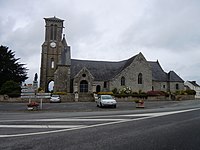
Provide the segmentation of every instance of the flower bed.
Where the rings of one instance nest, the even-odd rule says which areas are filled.
[[[39,108],[39,104],[36,102],[31,102],[27,104],[27,105],[28,108],[26,109],[31,110],[38,110]]]

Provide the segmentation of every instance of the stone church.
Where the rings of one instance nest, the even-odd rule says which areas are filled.
[[[97,61],[81,60],[71,59],[71,49],[67,42],[63,33],[63,25],[64,21],[56,17],[50,18],[44,18],[45,22],[45,40],[42,46],[41,60],[40,83],[40,87],[46,91],[48,91],[48,86],[50,82],[54,81],[54,92],[82,93],[90,93],[104,91],[112,91],[114,88],[121,89],[124,87],[130,87],[133,91],[138,92],[139,90],[145,92],[153,90],[162,91],[173,92],[177,90],[184,90],[184,81],[173,71],[166,73],[162,68],[158,61],[147,61],[142,53],[133,56],[126,60],[116,62],[104,61]]]

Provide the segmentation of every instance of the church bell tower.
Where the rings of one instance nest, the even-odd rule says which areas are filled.
[[[49,18],[44,18],[45,22],[45,40],[43,44],[42,45],[41,62],[40,75],[40,87],[46,92],[48,92],[48,86],[51,81],[55,82],[54,81],[54,75],[59,65],[61,65],[63,62],[62,58],[67,48],[68,50],[68,58],[64,58],[68,60],[69,64],[71,59],[70,56],[70,48],[67,44],[65,40],[65,37],[63,37],[63,28],[64,28],[63,24],[64,20],[62,20],[56,17],[53,17]]]

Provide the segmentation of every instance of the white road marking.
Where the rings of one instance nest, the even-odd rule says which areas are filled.
[[[60,129],[58,128],[62,129],[71,128],[84,127],[84,125],[0,125],[0,128],[40,128],[55,129]]]
[[[168,112],[155,113],[139,114],[122,115],[115,115],[118,116],[122,116],[120,117],[127,116],[139,116],[139,117],[143,115],[148,117],[135,118],[133,119],[122,119],[114,122],[110,122],[99,124],[84,126],[78,126],[73,128],[57,130],[51,131],[40,132],[28,133],[20,134],[4,135],[0,135],[0,139],[2,137],[6,138],[11,137],[20,137],[24,136],[39,135],[54,133],[64,132],[69,131],[83,129],[97,127],[108,125],[111,125],[127,122],[141,120],[153,118],[163,116],[175,114],[187,112],[198,110],[200,110],[200,108],[194,108],[196,109],[191,109],[178,111]],[[94,118],[97,117],[99,116],[94,116]]]
[[[140,114],[136,114],[122,115],[120,116],[132,117],[136,117],[151,116],[162,116],[174,114],[187,112],[197,110],[199,110],[200,108],[196,108],[194,109],[182,110],[178,111],[166,112],[152,113]]]
[[[29,122],[37,121],[38,122],[67,122],[74,121],[72,122],[83,121],[87,121],[88,123],[88,121],[92,122],[90,121],[94,122],[99,121],[103,122],[101,121],[107,121],[105,122],[110,121],[120,121],[125,119],[117,119],[109,118],[111,119],[107,118],[102,119],[96,119],[80,118],[60,118],[58,119],[35,119],[19,120],[6,120],[2,121],[2,119],[0,122],[19,122],[23,121],[24,123],[24,121]],[[97,115],[96,117],[98,117]],[[93,118],[95,118],[94,116]]]

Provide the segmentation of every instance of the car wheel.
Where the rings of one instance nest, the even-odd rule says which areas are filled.
[[[115,108],[116,108],[116,105],[112,106]]]

